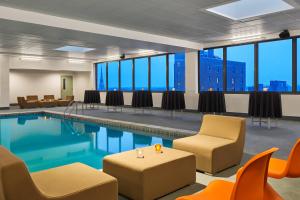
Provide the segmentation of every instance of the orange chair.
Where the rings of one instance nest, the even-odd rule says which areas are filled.
[[[267,182],[267,173],[269,161],[271,157],[272,153],[278,150],[277,148],[272,148],[255,156],[249,161],[243,167],[238,170],[236,179],[235,183],[219,180],[211,182],[204,190],[199,193],[193,195],[181,197],[177,198],[177,200],[283,200],[272,188]]]
[[[268,176],[273,178],[280,179],[285,177],[294,178],[300,177],[300,138],[296,143],[291,152],[288,158],[288,160],[284,160],[273,158],[271,158],[269,166]]]

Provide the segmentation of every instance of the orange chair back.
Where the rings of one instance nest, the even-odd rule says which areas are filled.
[[[236,182],[231,196],[231,200],[241,200],[239,199],[248,200],[262,200],[264,196],[264,190],[266,186],[267,182],[267,176],[269,161],[271,157],[272,153],[278,150],[278,148],[272,148],[255,156],[250,160],[238,171],[237,176]]]
[[[291,152],[287,161],[287,177],[291,178],[295,178],[300,177],[300,139],[299,139],[294,146]]]

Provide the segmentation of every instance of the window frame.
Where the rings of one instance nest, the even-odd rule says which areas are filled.
[[[251,42],[246,42],[242,43],[225,45],[219,46],[214,46],[207,48],[202,49],[204,50],[220,48],[223,48],[223,52],[226,54],[223,53],[223,61],[227,64],[227,49],[228,47],[239,46],[245,45],[254,44],[254,86],[255,90],[253,91],[241,91],[237,92],[233,91],[227,91],[227,86],[225,85],[227,81],[227,75],[226,71],[227,69],[227,65],[225,64],[223,67],[224,75],[223,88],[223,92],[226,94],[248,94],[252,92],[257,92],[258,90],[258,86],[259,82],[258,78],[259,74],[258,65],[259,58],[258,51],[259,45],[260,43],[278,41],[283,40],[292,39],[292,91],[283,92],[279,92],[277,93],[284,94],[299,95],[300,93],[300,89],[298,92],[297,89],[297,72],[298,68],[297,64],[297,51],[300,51],[300,49],[297,49],[297,41],[298,37],[300,40],[300,35],[296,35],[298,36],[293,36],[286,38],[276,38],[257,41]],[[200,59],[200,51],[198,51],[198,93],[203,92],[201,91],[200,90],[200,70],[201,66]]]
[[[258,66],[258,54],[256,56],[256,53],[258,53],[258,47],[257,48],[258,43],[256,42],[253,43],[247,43],[235,45],[226,46],[226,73],[224,77],[225,80],[226,78],[226,93],[239,94],[246,94],[257,91],[257,88],[256,79],[258,79],[258,72],[257,74]],[[233,47],[245,46],[248,45],[253,45],[253,59],[254,63],[253,70],[254,71],[253,78],[253,84],[254,90],[252,91],[227,91],[227,57],[228,48]]]
[[[97,62],[99,63],[94,63],[95,79],[95,90],[99,91],[100,92],[107,92],[108,90],[107,85],[108,87],[108,73],[107,71],[108,67],[107,62]],[[98,64],[105,64],[106,71],[105,75],[106,79],[105,84],[105,90],[98,90],[97,86],[98,88]]]
[[[148,73],[148,89],[144,91],[150,91],[150,80],[151,74],[150,76],[150,71],[149,69],[151,64],[149,63],[150,61],[150,56],[142,56],[140,57],[135,57],[133,58],[134,62],[134,68],[133,75],[133,79],[135,79],[135,60],[137,59],[141,59],[146,58],[148,61],[147,71]],[[138,91],[140,90],[136,90],[135,87],[135,80],[133,80],[134,82],[134,87],[132,92],[134,91]]]
[[[258,47],[260,45],[259,44],[275,42],[286,41],[291,40],[291,64],[292,62],[291,71],[291,80],[292,78],[291,82],[292,86],[291,84],[291,91],[273,91],[271,92],[276,92],[284,94],[288,94],[293,93],[293,89],[295,84],[293,78],[293,71],[294,73],[293,68],[294,68],[293,63],[293,61],[294,57],[293,59],[294,50],[293,43],[294,39],[292,38],[282,38],[284,39],[269,40],[265,41],[261,41],[258,43]],[[258,87],[260,82],[259,81],[259,64],[258,67],[258,78],[257,87]],[[258,63],[259,61],[259,48],[258,49]],[[259,88],[257,88],[257,91],[259,91]]]
[[[169,58],[169,54],[163,54],[161,55],[153,55],[148,57],[149,61],[148,63],[150,67],[149,72],[149,78],[148,80],[150,84],[149,85],[149,91],[155,93],[162,93],[168,91],[169,91],[168,84],[169,86],[168,80],[169,64],[168,60]],[[151,64],[152,64],[151,62],[151,58],[158,57],[162,57],[160,56],[165,56],[166,60],[166,72],[165,77],[166,75],[166,85],[165,83],[166,87],[165,90],[160,91],[158,90],[152,90],[151,77],[151,73],[152,69]]]
[[[119,90],[123,92],[130,92],[135,90],[134,85],[134,79],[133,75],[134,77],[135,61],[134,62],[135,58],[128,58],[126,59],[119,60]],[[122,66],[121,62],[123,61],[127,61],[128,60],[132,60],[132,75],[131,79],[132,77],[131,84],[131,90],[129,90],[123,91],[122,88],[122,81],[121,83],[122,77]]]
[[[173,89],[171,88],[170,87],[170,55],[174,55],[174,61],[176,61],[175,58],[176,53],[169,53],[167,59],[168,59],[167,62],[167,67],[168,65],[167,72],[167,79],[168,79],[167,81],[168,91],[170,91]],[[186,69],[185,62],[184,65],[184,82],[186,81],[186,76],[185,78],[186,72],[185,74]],[[186,83],[184,83],[184,89],[185,90],[175,90],[178,91],[185,92],[186,90]],[[186,59],[186,55],[184,55],[184,62]],[[184,53],[182,52],[177,52],[180,53]],[[175,85],[175,80],[174,83]],[[174,71],[175,73],[175,70]]]
[[[109,76],[109,63],[112,63],[117,62],[118,64],[118,80],[117,78],[118,82],[118,88],[115,89],[118,91],[120,91],[121,87],[120,72],[121,74],[120,66],[121,62],[120,64],[120,60],[116,60],[118,61],[108,61],[104,63],[106,63],[106,67],[107,71],[106,69],[107,77],[107,90],[105,91],[115,91],[113,90],[109,90],[109,78],[108,80]]]
[[[105,92],[109,91],[108,88],[108,63],[111,62],[118,62],[119,64],[119,73],[118,77],[119,85],[119,90],[123,92],[124,93],[131,93],[135,91],[135,60],[137,59],[144,58],[148,58],[148,90],[145,91],[150,91],[153,93],[162,93],[168,91],[169,91],[169,59],[168,61],[169,57],[170,54],[174,54],[177,52],[170,52],[172,53],[164,53],[146,56],[139,56],[130,58],[122,59],[118,59],[103,61],[94,63],[95,75],[95,87],[97,90],[97,64],[101,64],[105,63],[106,65],[106,90],[98,90],[101,92]],[[151,57],[156,57],[158,56],[166,56],[166,90],[162,91],[157,91],[151,90]],[[132,80],[132,90],[130,91],[122,91],[121,88],[121,61],[125,61],[123,60],[133,60]]]
[[[217,49],[222,49],[223,51],[223,56],[222,60],[223,58],[222,68],[223,78],[222,76],[223,80],[222,79],[223,83],[223,86],[222,85],[223,90],[219,92],[223,92],[225,93],[227,89],[227,88],[223,87],[226,86],[227,84],[226,78],[227,70],[226,72],[227,66],[227,50],[226,46],[222,47],[215,47],[205,48],[202,50]],[[201,65],[200,58],[200,51],[198,51],[198,93],[202,92],[206,92],[200,90],[201,86],[200,75],[201,77],[200,72],[201,72],[200,69]]]

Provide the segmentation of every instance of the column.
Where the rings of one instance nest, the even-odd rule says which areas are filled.
[[[198,106],[198,51],[195,51],[191,52],[187,52],[185,55],[185,83],[186,89],[185,96],[186,108],[189,109],[193,110],[197,110]]]
[[[0,55],[0,109],[7,108],[9,108],[9,57],[6,55]],[[21,83],[20,86],[21,88]],[[17,82],[16,84],[18,84]]]

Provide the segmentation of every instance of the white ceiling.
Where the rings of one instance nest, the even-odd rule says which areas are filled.
[[[277,33],[285,29],[295,30],[300,29],[300,0],[285,0],[296,7],[294,10],[257,17],[242,21],[235,21],[209,13],[204,9],[228,2],[232,2],[234,0],[63,0],[0,0],[0,6],[4,6],[42,13],[62,17],[112,26],[180,39],[186,40],[199,43],[207,43],[227,40],[232,38],[246,35],[267,34]],[[112,55],[110,51],[126,53],[139,49],[151,49],[169,51],[182,50],[180,48],[164,45],[105,36],[68,30],[16,22],[4,20],[0,20],[0,51],[31,54],[45,54],[53,56],[64,56],[85,57],[93,59],[99,58],[99,56]],[[97,48],[97,50],[85,54],[75,55],[71,55],[66,53],[53,51],[52,49],[65,45],[76,45]]]
[[[108,36],[71,30],[57,28],[33,24],[0,19],[0,53],[22,55],[55,57],[74,58],[80,58],[93,61],[93,60],[97,60],[103,57],[115,55],[121,55],[122,53],[131,54],[136,54],[136,52],[142,49],[150,49],[158,51],[169,52],[184,51],[184,48],[139,41]],[[87,47],[97,49],[92,51],[84,53],[72,53],[53,50],[67,45]]]

